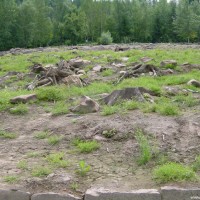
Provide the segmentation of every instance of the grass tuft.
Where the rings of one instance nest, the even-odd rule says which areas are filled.
[[[42,177],[47,176],[52,173],[52,170],[50,168],[42,166],[37,166],[39,167],[36,167],[32,170],[31,175],[34,177]]]
[[[140,158],[138,159],[138,163],[139,165],[143,165],[147,163],[151,160],[152,156],[151,148],[149,144],[148,139],[141,130],[138,129],[136,132],[135,137],[139,145],[140,151]]]
[[[12,114],[17,115],[24,115],[28,113],[28,108],[26,104],[20,104],[16,106],[17,107],[10,108],[9,112]]]
[[[1,130],[0,130],[0,138],[10,139],[14,139],[18,136],[14,133],[9,132]]]
[[[62,152],[57,152],[59,153],[54,153],[47,156],[46,159],[49,163],[57,167],[66,168],[68,165],[69,164],[67,160],[64,160],[64,153]]]
[[[53,135],[54,136],[50,136],[48,139],[48,143],[51,145],[55,145],[59,143],[62,139],[62,137],[61,136]]]
[[[188,181],[192,181],[196,179],[196,175],[192,168],[185,166],[184,165],[172,162],[171,162],[160,166],[154,169],[153,173],[154,179],[161,183],[173,182]]]

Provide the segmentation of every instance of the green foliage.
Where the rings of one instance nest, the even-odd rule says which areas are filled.
[[[70,188],[75,191],[77,191],[78,187],[79,187],[78,183],[74,182],[71,184],[70,183]]]
[[[29,169],[28,168],[28,164],[26,160],[22,160],[17,163],[17,168],[25,170]]]
[[[107,76],[111,76],[113,74],[113,70],[111,69],[107,69],[105,70],[101,73],[102,75],[102,76],[106,77]]]
[[[172,162],[156,167],[153,172],[154,178],[156,180],[159,182],[163,183],[172,182],[179,182],[188,180],[186,181],[192,181],[196,179],[196,175],[192,168],[184,166],[184,165]]]
[[[18,104],[18,105],[12,108],[11,107],[9,111],[11,114],[18,115],[24,115],[28,113],[28,108],[26,104]]]
[[[50,86],[52,87],[47,87],[43,88],[43,87],[37,89],[37,91],[36,91],[38,99],[44,101],[56,101],[63,100],[65,97],[65,93],[64,88],[56,86]]]
[[[34,167],[34,169],[32,169],[31,175],[34,177],[42,177],[47,176],[52,173],[52,170],[50,168],[43,166],[38,166]]]
[[[200,169],[200,155],[195,158],[195,162],[193,163],[192,167],[194,171],[199,171]]]
[[[62,139],[62,137],[61,136],[53,135],[48,138],[48,143],[51,145],[55,145],[59,143]]]
[[[67,104],[65,104],[67,103],[63,101],[59,101],[55,103],[55,104],[51,110],[52,115],[55,116],[61,115],[69,113],[69,109]]]
[[[47,156],[46,159],[49,163],[57,167],[66,168],[68,165],[69,164],[67,160],[64,160],[64,153],[62,152],[57,152],[59,153],[54,153]]]
[[[112,129],[110,130],[104,130],[102,133],[102,135],[106,137],[107,138],[111,138],[117,133],[116,129]]]
[[[34,137],[38,139],[43,139],[48,138],[49,134],[47,131],[39,131],[41,132],[37,132]]]
[[[104,32],[102,33],[100,38],[99,39],[99,44],[106,45],[111,44],[113,40],[113,39],[110,32],[108,31],[109,32]]]
[[[119,105],[115,105],[111,106],[106,105],[102,107],[104,108],[103,109],[101,113],[103,116],[111,115],[116,113],[120,112],[121,109]]]
[[[34,158],[42,156],[41,155],[41,153],[40,152],[36,152],[32,151],[34,152],[28,152],[27,155],[28,158]]]
[[[0,138],[10,139],[14,139],[18,136],[14,133],[9,132],[2,130],[0,130]]]
[[[139,165],[143,165],[147,163],[151,160],[152,156],[150,144],[149,144],[147,136],[146,137],[142,131],[138,129],[136,132],[135,137],[139,145],[140,151],[140,158],[138,160]]]
[[[9,175],[10,176],[5,176],[4,175],[3,180],[8,183],[13,184],[19,181],[19,178],[17,176],[13,176]]]
[[[78,168],[76,172],[81,176],[86,176],[89,171],[91,170],[91,166],[86,164],[86,162],[82,160],[83,161],[79,161]]]
[[[77,138],[72,141],[72,142],[78,149],[81,153],[89,153],[96,150],[100,148],[100,144],[96,141],[95,140],[93,141],[84,141]]]

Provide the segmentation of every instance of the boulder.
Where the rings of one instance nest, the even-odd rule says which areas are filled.
[[[62,83],[69,86],[74,85],[75,86],[82,87],[83,86],[81,81],[78,75],[71,75],[67,77],[66,77],[61,80],[61,84]]]
[[[91,62],[87,60],[79,59],[71,59],[69,62],[70,65],[76,68],[79,68],[84,65],[90,64]]]
[[[161,62],[160,65],[162,67],[166,66],[167,65],[177,66],[177,61],[175,60],[165,60]]]
[[[97,72],[101,72],[102,70],[102,66],[98,65],[97,64],[94,68],[93,66],[93,71]]]
[[[200,82],[194,79],[191,80],[186,84],[191,85],[192,85],[196,87],[200,87]]]
[[[17,96],[11,99],[10,98],[10,103],[14,104],[21,103],[26,103],[30,101],[36,100],[37,98],[36,94],[30,94],[28,95],[23,95]]]
[[[130,49],[130,47],[126,46],[118,46],[115,48],[115,52],[122,51],[126,51]]]
[[[80,101],[79,105],[75,107],[72,109],[70,110],[73,112],[83,113],[84,114],[89,113],[98,112],[100,108],[99,104],[95,101],[91,99],[91,98],[87,96],[83,96]]]
[[[145,100],[144,96],[142,95],[145,93],[152,95],[156,95],[155,93],[142,87],[138,87],[134,88],[127,88],[120,90],[116,90],[114,91],[106,97],[102,99],[105,104],[109,105],[113,105],[118,102],[122,100],[130,100],[132,99],[137,101],[144,102]]]

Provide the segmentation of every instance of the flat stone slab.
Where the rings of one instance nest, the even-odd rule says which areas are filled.
[[[10,103],[14,104],[21,103],[26,103],[33,100],[36,100],[37,98],[36,94],[30,94],[28,95],[23,95],[17,96],[11,99],[10,98]]]
[[[161,190],[162,200],[200,200],[200,188],[192,189],[186,189],[174,187],[166,186],[167,187],[162,187]]]
[[[153,189],[143,189],[134,191],[126,192],[115,191],[107,190],[103,188],[93,188],[86,191],[85,198],[84,200],[161,200],[161,196],[159,192],[157,190]]]
[[[37,193],[39,194],[34,194],[31,198],[31,200],[81,200],[81,198],[73,196],[74,195],[66,194],[50,193]]]
[[[0,189],[0,200],[30,200],[31,194],[27,192],[18,191],[17,189],[17,191],[11,190],[6,190]]]

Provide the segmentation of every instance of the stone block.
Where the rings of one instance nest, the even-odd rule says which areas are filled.
[[[23,192],[18,190],[6,190],[0,189],[0,200],[30,200],[30,198],[31,194],[27,192]]]
[[[124,192],[107,190],[103,188],[99,188],[99,189],[94,188],[86,191],[85,198],[85,200],[161,200],[161,196],[159,192],[157,190],[151,189],[144,189],[127,192]]]
[[[185,189],[181,188],[173,187],[166,186],[161,188],[161,192],[162,200],[200,200],[200,188],[189,189]]]

